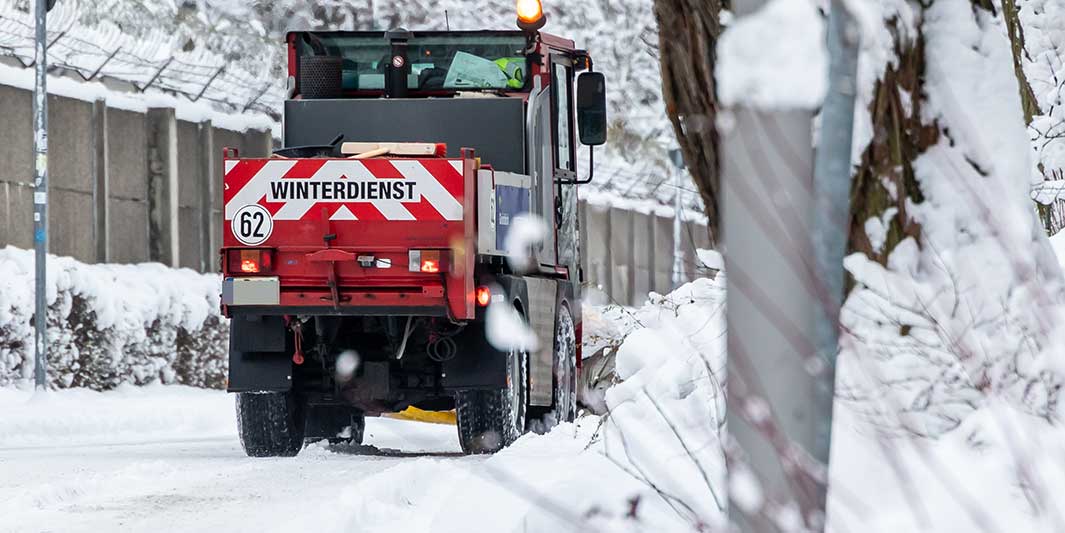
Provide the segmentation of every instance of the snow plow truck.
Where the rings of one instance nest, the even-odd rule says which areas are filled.
[[[569,40],[540,32],[546,20],[538,0],[519,0],[517,31],[300,31],[288,33],[288,96],[284,104],[281,146],[268,158],[241,158],[234,149],[224,150],[222,312],[231,319],[228,390],[236,395],[240,439],[248,456],[294,456],[309,439],[361,444],[366,417],[417,409],[455,411],[459,441],[465,453],[491,453],[508,445],[525,432],[575,418],[581,339],[580,243],[577,213],[577,187],[591,178],[577,176],[578,141],[590,149],[606,141],[605,83],[588,53]],[[520,220],[541,221],[543,238],[520,245],[524,262],[510,249]],[[507,342],[532,332],[538,342]],[[491,321],[492,312],[517,320]]]

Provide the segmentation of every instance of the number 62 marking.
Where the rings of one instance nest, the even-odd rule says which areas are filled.
[[[257,204],[251,204],[238,209],[231,222],[231,230],[235,237],[243,244],[251,246],[262,244],[270,237],[273,227],[273,221],[269,212],[263,207]]]

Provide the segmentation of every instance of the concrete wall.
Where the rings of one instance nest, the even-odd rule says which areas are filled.
[[[178,177],[179,258],[178,262],[179,266],[198,270],[205,268],[200,232],[186,228],[200,228],[201,198],[206,185],[200,175],[200,170],[192,162],[199,161],[205,151],[200,144],[200,124],[178,120],[177,129],[177,142],[182,161],[189,161],[189,164],[179,164]]]
[[[146,144],[147,128],[144,114],[129,111],[108,109],[106,135],[108,139],[108,154],[107,177],[109,185],[109,208],[106,215],[110,225],[110,235],[107,248],[110,262],[131,263],[149,261],[147,182],[148,178]],[[53,157],[62,157],[58,153]]]
[[[582,201],[579,206],[583,258],[582,263],[586,301],[597,304],[614,303],[636,307],[646,302],[649,292],[667,294],[673,289],[672,276],[674,246],[673,235],[673,218],[588,204]],[[705,224],[690,221],[683,224],[681,234],[681,247],[684,254],[684,279],[689,280],[708,274],[697,260],[696,248],[709,248],[709,238]]]
[[[164,260],[170,264],[200,270],[217,270],[217,248],[221,240],[220,223],[206,229],[204,222],[220,215],[221,173],[219,155],[223,146],[237,146],[245,155],[268,155],[272,142],[269,132],[255,131],[239,132],[214,128],[209,122],[202,124],[176,120],[175,127],[161,130],[175,132],[177,152],[175,210],[165,197],[149,198],[149,117],[144,113],[121,110],[75,99],[49,96],[49,252],[87,262],[131,263]],[[0,84],[0,162],[0,246],[33,247],[33,187],[32,92]],[[177,245],[176,259],[153,256],[151,243],[168,236],[153,235],[148,221],[153,212],[174,213]],[[204,160],[209,148],[214,159]],[[155,114],[172,118],[172,113]]]
[[[33,220],[32,215],[33,210],[32,199],[33,170],[32,139],[31,130],[32,124],[31,93],[3,86],[0,86],[0,114],[3,118],[4,127],[0,129],[0,161],[4,161],[0,168],[0,201],[4,207],[0,223],[0,242],[28,248],[33,246],[32,231]]]

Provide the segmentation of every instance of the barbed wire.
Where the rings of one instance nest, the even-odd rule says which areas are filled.
[[[117,28],[93,27],[71,20],[48,31],[48,63],[51,71],[66,71],[87,82],[108,79],[124,82],[136,92],[143,93],[151,89],[184,97],[193,102],[206,101],[223,111],[236,113],[259,112],[279,121],[285,92],[284,81],[272,73],[282,51],[280,45],[258,61],[263,67],[256,72],[226,59],[223,55],[206,50],[184,51],[171,49],[169,36],[159,33],[145,38],[126,35]],[[24,69],[35,66],[35,30],[31,15],[15,9],[0,10],[0,57],[14,58]]]

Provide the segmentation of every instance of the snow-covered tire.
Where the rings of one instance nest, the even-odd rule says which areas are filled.
[[[291,391],[282,393],[275,392],[263,393],[237,393],[236,408],[240,440],[245,453],[251,457],[289,457],[297,455],[304,443],[304,429],[303,406]]]
[[[456,419],[461,448],[465,454],[493,453],[511,444],[525,432],[528,395],[527,367],[528,355],[526,351],[514,349],[507,356],[506,387],[500,390],[475,390],[459,391],[456,396]]]
[[[551,409],[544,415],[542,423],[545,430],[549,430],[556,425],[563,422],[571,422],[575,419],[577,410],[577,366],[576,335],[574,322],[571,314],[567,307],[561,306],[558,313],[555,330],[553,364],[553,404]]]

